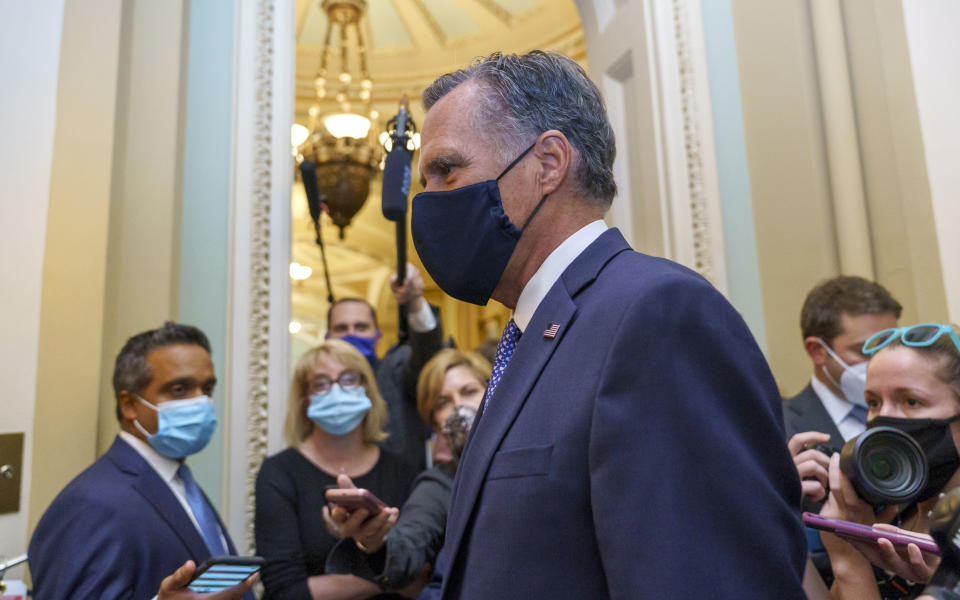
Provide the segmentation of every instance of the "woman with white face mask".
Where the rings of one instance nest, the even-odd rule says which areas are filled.
[[[924,324],[881,331],[868,339],[864,346],[864,353],[872,356],[867,369],[865,397],[868,409],[868,427],[887,426],[903,431],[915,439],[923,450],[929,464],[927,484],[910,506],[888,506],[875,514],[875,508],[860,498],[839,466],[839,455],[832,456],[829,469],[830,493],[820,515],[871,525],[876,523],[887,524],[896,519],[904,531],[926,534],[929,528],[928,513],[942,493],[960,485],[960,337],[956,328],[948,325]],[[845,541],[829,533],[822,533],[821,537],[829,555],[835,579],[831,591],[831,597],[865,599],[916,598],[938,565],[938,557],[923,553],[914,543],[899,552],[888,540],[882,539],[877,543]]]
[[[375,445],[387,437],[382,428],[387,418],[387,408],[378,390],[368,362],[352,345],[339,340],[328,340],[304,354],[297,363],[291,385],[285,433],[289,448],[264,461],[257,478],[255,530],[257,554],[268,560],[261,574],[267,598],[326,599],[381,597],[379,586],[351,575],[325,574],[325,558],[340,536],[339,526],[331,519],[324,493],[327,487],[337,487],[339,475],[348,476],[359,487],[368,489],[389,507],[372,517],[358,510],[355,518],[362,523],[362,531],[371,538],[384,537],[397,516],[397,508],[405,500],[417,472],[401,458]]]

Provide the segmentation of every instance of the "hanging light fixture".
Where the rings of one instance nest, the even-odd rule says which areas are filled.
[[[321,203],[325,203],[331,218],[340,230],[340,239],[344,238],[344,230],[363,205],[369,193],[370,182],[377,173],[380,160],[380,145],[370,138],[372,122],[379,115],[371,109],[372,85],[367,65],[367,48],[362,30],[361,22],[366,10],[366,0],[322,0],[321,7],[329,17],[315,83],[316,101],[309,110],[309,134],[296,150],[298,163],[311,162],[315,164],[316,189]],[[339,70],[333,72],[331,56],[339,53]],[[335,52],[331,41],[335,31],[340,52]]]

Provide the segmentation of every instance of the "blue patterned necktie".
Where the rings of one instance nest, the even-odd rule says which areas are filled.
[[[195,481],[190,470],[186,465],[182,464],[177,471],[177,475],[184,484],[187,501],[200,528],[201,534],[212,556],[221,556],[229,554],[226,549],[221,539],[217,518],[210,506],[207,502]]]
[[[854,405],[849,412],[848,415],[853,417],[863,424],[867,423],[868,410],[866,407],[859,405]]]
[[[512,318],[510,319],[505,327],[498,344],[496,355],[488,387],[485,396],[486,401],[488,402],[499,382],[515,349],[521,334],[520,330]]]

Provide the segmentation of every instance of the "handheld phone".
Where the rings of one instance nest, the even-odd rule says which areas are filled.
[[[359,509],[366,509],[371,517],[382,511],[386,506],[381,500],[368,490],[360,488],[350,488],[346,489],[331,487],[326,489],[325,494],[326,501],[330,504],[335,504],[344,507],[347,511],[352,512]]]
[[[188,586],[190,590],[202,593],[217,592],[234,586],[242,582],[261,569],[265,562],[264,558],[258,557],[219,556],[211,558],[204,562],[196,571],[193,579]]]
[[[855,540],[867,540],[875,542],[880,538],[888,539],[896,547],[906,548],[909,543],[917,545],[923,552],[939,556],[941,551],[934,542],[928,539],[907,534],[879,529],[853,522],[825,517],[805,511],[802,516],[805,524],[810,527],[832,533],[840,537]]]

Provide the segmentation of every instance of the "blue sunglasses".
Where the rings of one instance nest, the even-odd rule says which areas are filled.
[[[944,334],[948,335],[960,353],[960,339],[950,325],[927,323],[913,326],[887,329],[878,332],[869,337],[864,344],[862,351],[864,355],[873,355],[899,337],[904,345],[914,347],[924,347],[932,345]]]

